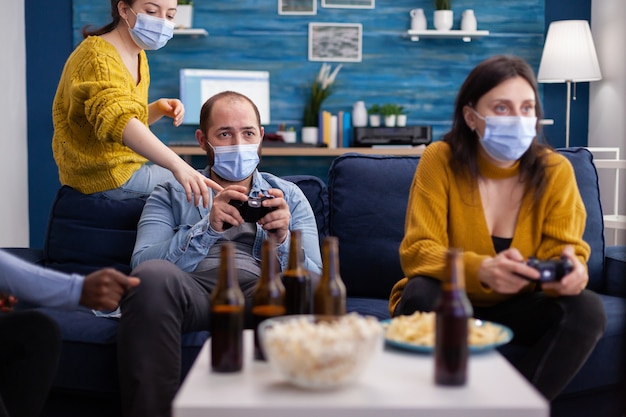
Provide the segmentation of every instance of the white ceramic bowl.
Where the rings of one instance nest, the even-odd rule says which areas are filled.
[[[306,315],[297,315],[276,317],[263,321],[259,327],[260,339],[269,363],[291,383],[303,388],[328,389],[348,384],[355,381],[365,370],[372,357],[380,351],[383,344],[383,328],[376,318],[352,313],[341,317]]]

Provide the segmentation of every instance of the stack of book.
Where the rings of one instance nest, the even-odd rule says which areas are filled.
[[[328,111],[321,111],[319,115],[319,135],[318,144],[330,148],[350,147],[352,144],[352,134],[351,113],[349,112],[339,111],[336,115]]]

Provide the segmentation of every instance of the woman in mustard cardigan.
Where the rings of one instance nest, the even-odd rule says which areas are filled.
[[[180,100],[163,98],[148,104],[148,92],[150,81],[149,69],[145,50],[160,49],[172,37],[178,0],[111,0],[112,23],[90,32],[87,27],[83,29],[84,40],[78,45],[66,62],[53,103],[53,151],[61,183],[72,187],[85,194],[102,193],[106,198],[122,199],[149,194],[157,184],[173,179],[172,174],[184,187],[189,201],[193,198],[197,206],[202,196],[205,207],[208,202],[209,187],[221,190],[219,186],[198,172],[172,151],[153,134],[148,126],[164,116],[172,118],[175,126],[181,125],[184,114],[184,107]],[[146,163],[151,160],[155,165]]]
[[[443,140],[429,145],[422,156],[412,184],[406,218],[405,235],[400,247],[401,264],[406,277],[396,284],[391,292],[390,307],[392,315],[410,314],[416,311],[432,311],[440,290],[440,282],[445,279],[445,253],[449,247],[462,248],[467,292],[476,317],[508,325],[514,332],[513,343],[528,346],[527,353],[513,365],[548,399],[552,400],[560,393],[584,363],[603,333],[606,317],[599,296],[585,288],[588,280],[586,264],[591,249],[582,239],[586,215],[571,165],[567,159],[539,142],[537,133],[542,112],[533,71],[525,61],[512,56],[496,56],[481,63],[468,75],[457,96],[452,127]],[[530,256],[545,260],[566,257],[573,265],[573,270],[558,282],[539,282],[539,272],[525,263]]]

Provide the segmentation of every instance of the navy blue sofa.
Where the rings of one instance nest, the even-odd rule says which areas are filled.
[[[398,248],[402,238],[408,191],[420,156],[394,156],[346,154],[333,161],[326,183],[318,178],[304,175],[285,177],[299,185],[310,201],[315,213],[321,240],[325,235],[333,235],[339,238],[341,274],[348,290],[348,310],[373,315],[382,319],[388,318],[387,300],[394,283],[403,276],[398,259]],[[572,163],[588,214],[585,237],[592,249],[589,265],[590,280],[589,287],[601,295],[608,317],[607,329],[587,363],[551,408],[553,416],[623,416],[626,347],[626,247],[606,247],[596,171],[589,152],[582,148],[560,150]],[[104,266],[113,266],[128,273],[136,226],[144,201],[140,199],[117,202],[86,197],[67,187],[61,187],[51,210],[44,250],[15,250],[23,257],[60,270],[86,273]],[[117,320],[96,317],[89,311],[56,311],[44,307],[43,311],[58,321],[63,332],[64,344],[58,373],[45,416],[119,416],[118,388],[115,345]],[[183,346],[183,368],[186,373],[208,335],[206,331],[184,335]],[[505,356],[519,354],[519,347],[509,345],[500,349]]]

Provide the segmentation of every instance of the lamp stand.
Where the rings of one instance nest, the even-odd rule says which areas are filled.
[[[567,79],[566,83],[567,87],[567,93],[566,114],[566,128],[565,143],[565,147],[567,148],[569,147],[569,143],[570,121],[570,116],[571,94],[571,81]]]

